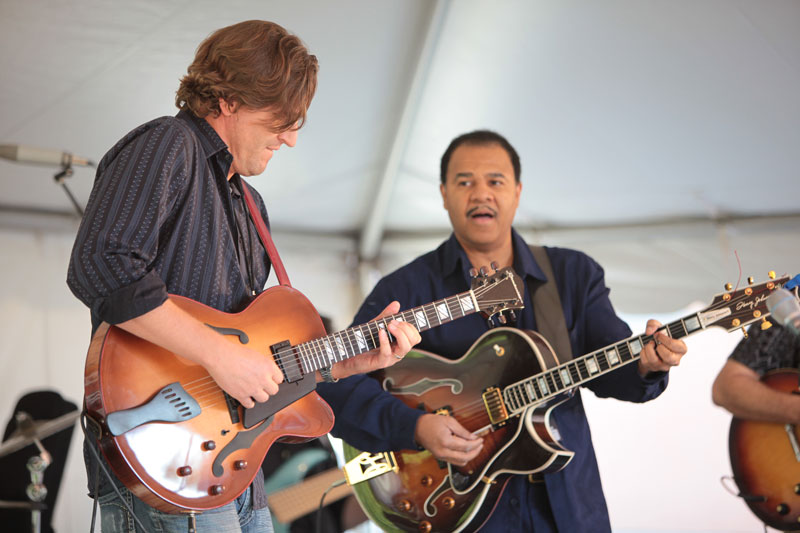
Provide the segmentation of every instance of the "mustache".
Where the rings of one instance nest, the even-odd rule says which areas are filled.
[[[475,212],[480,210],[485,211],[489,211],[492,215],[493,216],[497,216],[497,211],[492,208],[488,206],[477,206],[470,209],[466,213],[468,217],[471,217]]]

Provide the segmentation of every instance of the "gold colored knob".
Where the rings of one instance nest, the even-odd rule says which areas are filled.
[[[768,272],[768,276],[769,278],[774,280],[777,277],[775,271],[772,270]]]
[[[397,507],[400,511],[406,512],[410,510],[412,506],[410,502],[405,499],[398,502]]]
[[[747,280],[748,284],[752,285],[754,282],[754,278],[751,276],[747,278]]]
[[[732,290],[733,287],[731,283],[726,283],[724,287],[726,291],[728,291]]]
[[[752,288],[748,287],[744,290],[745,294],[749,296],[752,295]]]
[[[756,318],[760,318],[762,313],[761,312],[761,311],[756,309],[753,313],[753,316]]]
[[[731,300],[731,295],[729,293],[725,293],[727,294],[724,294],[722,298],[723,298],[724,301],[728,301]]]
[[[767,317],[764,317],[760,326],[762,330],[766,330],[772,327],[772,323],[765,318]]]
[[[426,487],[431,485],[433,481],[432,477],[428,475],[424,475],[421,480],[421,484]]]
[[[426,521],[421,521],[418,526],[418,530],[422,533],[428,533],[432,530],[432,526],[430,522]]]
[[[450,497],[446,497],[442,500],[442,504],[445,509],[453,509],[455,505],[455,501],[454,498]]]
[[[737,318],[736,318],[732,320],[732,324],[734,327],[738,327],[741,323],[739,319]]]

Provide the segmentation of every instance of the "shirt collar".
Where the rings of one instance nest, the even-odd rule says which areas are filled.
[[[522,237],[512,228],[512,242],[514,250],[514,262],[513,266],[516,273],[522,277],[530,277],[542,281],[548,281],[541,268],[535,260],[529,247]],[[448,276],[460,269],[465,279],[469,279],[470,263],[465,252],[453,233],[451,233],[450,237],[442,246],[442,264],[444,276]]]
[[[175,117],[187,123],[192,130],[196,133],[206,157],[209,158],[223,151],[227,152],[228,147],[211,125],[205,119],[198,117],[188,109],[181,109]]]

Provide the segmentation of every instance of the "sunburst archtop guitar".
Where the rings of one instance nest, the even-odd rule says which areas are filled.
[[[489,518],[512,475],[542,475],[562,469],[571,461],[575,453],[561,446],[551,411],[568,399],[567,393],[573,388],[638,360],[645,345],[653,340],[653,335],[634,336],[591,353],[562,362],[544,337],[533,331],[502,327],[485,332],[460,359],[450,360],[427,352],[411,350],[402,363],[373,373],[384,389],[411,407],[455,417],[465,428],[484,439],[483,449],[475,459],[463,467],[438,462],[428,451],[406,450],[394,451],[398,469],[354,486],[355,493],[366,514],[386,532],[437,532],[460,533],[477,531]],[[663,326],[663,330],[674,338],[681,338],[716,325],[732,331],[768,316],[766,296],[789,280],[788,276],[717,295],[709,307]],[[360,450],[345,444],[345,459],[359,455]]]
[[[246,344],[274,359],[285,375],[277,395],[251,409],[245,409],[219,388],[203,367],[106,323],[93,336],[85,366],[85,409],[96,430],[100,449],[121,481],[144,502],[167,513],[200,512],[227,504],[244,491],[254,478],[271,444],[279,438],[313,438],[329,432],[334,422],[330,408],[315,392],[315,371],[378,347],[378,332],[394,319],[412,322],[422,331],[476,312],[492,315],[522,307],[523,283],[509,268],[475,278],[469,291],[326,336],[317,311],[299,291],[283,286],[272,287],[259,295],[244,311],[230,315],[185,298],[171,295],[171,301],[231,341]]]

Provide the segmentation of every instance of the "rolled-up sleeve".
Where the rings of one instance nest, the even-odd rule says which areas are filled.
[[[165,283],[154,269],[162,228],[169,227],[169,211],[181,196],[187,177],[187,152],[185,136],[181,129],[164,125],[151,127],[144,125],[126,136],[108,153],[99,166],[93,189],[73,247],[66,281],[73,293],[91,309],[93,319],[115,324],[137,317],[161,305],[168,298]]]

